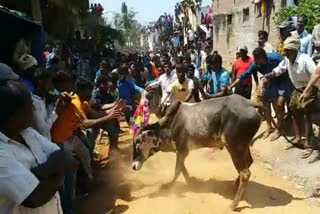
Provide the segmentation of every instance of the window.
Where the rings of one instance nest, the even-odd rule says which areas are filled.
[[[249,8],[244,8],[243,11],[243,22],[245,22],[249,20]]]
[[[232,14],[228,14],[230,15],[227,15],[227,25],[231,25],[232,23],[232,19],[233,15]]]

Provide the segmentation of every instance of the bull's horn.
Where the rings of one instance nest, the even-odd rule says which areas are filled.
[[[161,118],[158,122],[160,126],[161,127],[165,126],[165,125],[167,122],[168,120],[166,115],[165,117]]]

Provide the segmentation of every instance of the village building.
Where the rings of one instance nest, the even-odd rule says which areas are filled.
[[[269,41],[275,49],[277,47],[279,35],[274,20],[276,13],[280,8],[282,3],[281,1],[275,1],[274,7],[270,7],[270,16],[263,16],[258,17],[258,12],[253,3],[248,0],[213,0],[214,22],[214,50],[218,50],[224,59],[224,63],[227,68],[231,68],[233,60],[234,62],[237,50],[244,44],[248,47],[249,55],[251,55],[253,50],[257,47],[258,31],[263,29],[269,33]]]

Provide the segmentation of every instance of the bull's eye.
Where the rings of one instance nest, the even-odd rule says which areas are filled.
[[[152,149],[154,153],[159,152],[159,148],[154,148]]]

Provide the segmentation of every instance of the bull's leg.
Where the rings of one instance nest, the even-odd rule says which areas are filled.
[[[234,183],[236,190],[237,191],[239,187],[240,181],[240,176],[238,176],[236,180],[235,179]]]
[[[187,182],[190,183],[191,181],[189,174],[185,166],[185,160],[188,154],[189,154],[189,150],[187,149],[186,148],[183,152],[179,152],[177,155],[177,159],[181,165],[181,170],[184,177]]]
[[[251,175],[251,173],[249,169],[244,169],[240,171],[240,181],[238,189],[234,199],[231,205],[230,206],[231,209],[234,210],[236,209],[241,199],[246,188],[248,184],[249,179]]]
[[[189,180],[189,175],[185,167],[184,162],[186,157],[188,153],[189,152],[183,151],[184,152],[178,151],[177,152],[176,165],[175,170],[175,174],[173,178],[169,183],[165,185],[165,187],[169,187],[170,186],[177,180],[181,173],[182,172],[184,176],[187,181]]]
[[[249,168],[253,162],[253,160],[250,153],[249,147],[247,146],[244,148],[238,149],[240,148],[231,148],[229,147],[231,146],[227,147],[230,154],[233,162],[236,168],[239,173],[239,185],[234,199],[230,207],[233,210],[235,210],[239,203],[248,184],[249,179],[251,175]],[[236,145],[238,144],[233,144]]]

